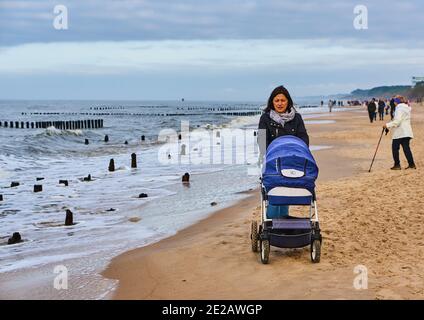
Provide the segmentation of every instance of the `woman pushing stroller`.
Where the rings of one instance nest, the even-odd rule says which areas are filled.
[[[261,183],[261,220],[259,226],[255,219],[251,224],[251,243],[253,252],[260,251],[261,262],[265,264],[269,262],[270,246],[282,248],[301,248],[310,245],[311,261],[315,263],[320,261],[321,244],[322,238],[319,224],[317,204],[315,193],[315,182],[318,176],[319,169],[309,149],[309,138],[301,116],[295,110],[289,92],[281,86],[274,89],[269,98],[267,107],[259,122],[258,141],[261,153],[262,166]],[[309,218],[288,215],[288,206],[294,206],[309,207]]]
[[[293,101],[287,89],[283,86],[277,86],[272,92],[268,100],[267,106],[259,121],[258,141],[260,152],[260,161],[262,161],[268,147],[272,141],[281,136],[290,135],[295,136],[301,139],[309,146],[309,137],[301,115],[297,113],[293,105]],[[276,218],[288,216],[288,206],[269,206],[267,214],[269,218]]]

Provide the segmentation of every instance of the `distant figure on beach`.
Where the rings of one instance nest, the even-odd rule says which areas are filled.
[[[401,170],[399,155],[400,146],[402,145],[403,150],[408,162],[408,167],[405,169],[416,169],[416,167],[410,147],[410,141],[413,137],[413,134],[411,124],[411,107],[407,103],[407,99],[401,96],[397,96],[393,99],[395,106],[395,110],[394,117],[392,121],[385,124],[383,127],[389,129],[393,128],[392,135],[392,153],[394,162],[394,166],[390,170]]]
[[[391,120],[393,120],[395,111],[395,104],[394,99],[393,97],[390,101],[390,112]]]
[[[273,90],[268,100],[267,106],[264,111],[260,119],[258,129],[258,141],[260,152],[260,160],[262,161],[263,157],[266,153],[266,150],[272,141],[278,137],[288,135],[292,135],[302,139],[309,147],[309,137],[307,132],[301,115],[295,111],[292,99],[287,89],[283,86],[279,86]],[[271,214],[275,217],[283,217],[288,215],[288,206],[270,206],[268,208],[267,215]]]
[[[377,121],[378,105],[378,103],[374,97],[373,100],[373,101],[375,105],[376,109],[374,113],[374,121]]]
[[[376,112],[377,108],[375,103],[375,99],[372,99],[372,100],[368,102],[367,108],[368,108],[369,117],[371,124],[376,118]]]
[[[328,102],[329,112],[332,112],[333,102],[334,101],[330,100]]]
[[[384,114],[386,105],[383,99],[379,99],[378,103],[378,107],[379,119],[380,121],[384,120]]]

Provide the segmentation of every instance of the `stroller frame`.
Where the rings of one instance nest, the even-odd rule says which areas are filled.
[[[290,197],[290,192],[310,196],[310,202],[288,203],[282,203],[279,205],[302,206],[309,206],[309,218],[300,218],[289,216],[285,218],[277,219],[267,218],[268,196],[261,182],[261,219],[259,229],[256,221],[252,221],[251,228],[252,251],[256,253],[259,249],[261,262],[266,265],[269,261],[270,245],[282,248],[301,248],[310,245],[310,255],[312,263],[317,263],[320,261],[322,237],[319,222],[317,203],[315,196],[306,189],[298,188],[277,187],[276,194]]]

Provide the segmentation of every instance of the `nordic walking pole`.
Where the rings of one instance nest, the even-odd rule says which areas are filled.
[[[377,147],[375,151],[374,158],[373,156],[372,162],[370,166],[369,172],[371,172],[371,169],[377,153],[382,137],[385,130],[386,130],[386,136],[388,132],[388,129],[384,128],[383,129],[380,136]]]

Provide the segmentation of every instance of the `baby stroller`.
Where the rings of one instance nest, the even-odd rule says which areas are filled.
[[[315,191],[315,181],[318,176],[318,167],[308,147],[301,139],[294,136],[287,135],[275,139],[268,147],[262,170],[261,183],[261,222],[258,229],[257,221],[252,221],[251,228],[251,245],[254,252],[260,251],[261,262],[266,265],[269,261],[270,246],[285,248],[298,248],[310,246],[310,254],[312,263],[318,263],[320,259],[322,237],[320,231]],[[287,206],[309,206],[309,218],[292,217],[287,214],[282,216],[277,213],[287,210]]]

